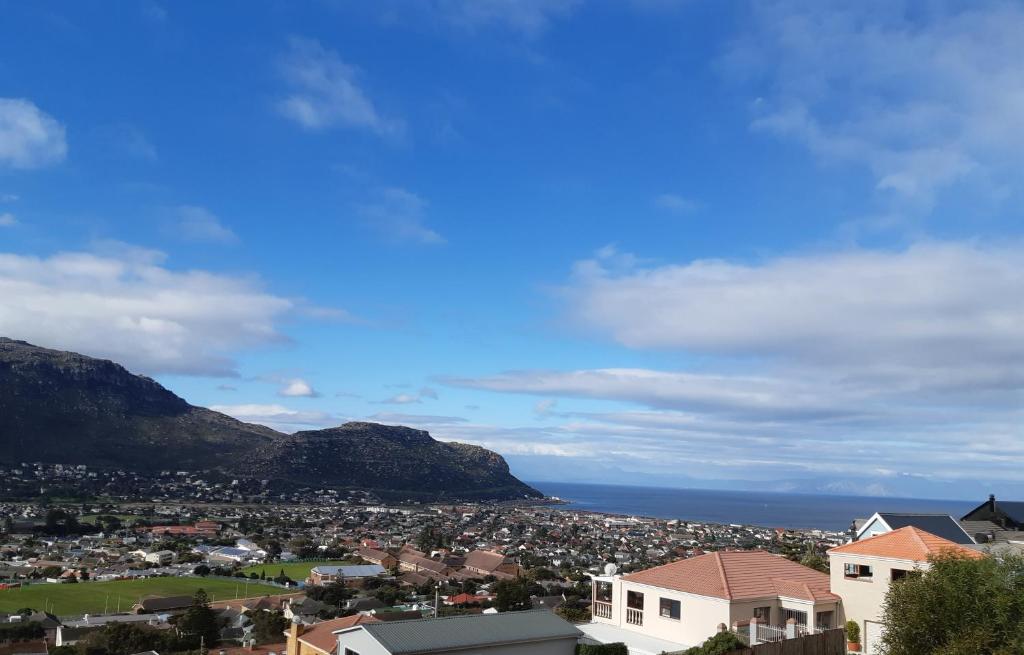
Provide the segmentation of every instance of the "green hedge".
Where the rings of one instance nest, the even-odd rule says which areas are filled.
[[[591,645],[581,644],[576,647],[576,655],[628,655],[628,647],[623,643],[616,643],[597,645]]]

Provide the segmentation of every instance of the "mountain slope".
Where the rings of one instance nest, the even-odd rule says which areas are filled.
[[[0,461],[35,461],[117,467],[143,472],[171,468],[209,468],[212,463],[227,462],[280,435],[273,430],[259,425],[247,424],[217,412],[193,406],[149,378],[133,374],[113,362],[72,353],[42,348],[0,337]]]
[[[270,442],[253,453],[254,474],[309,484],[310,479],[331,480],[342,486],[372,490],[382,495],[510,498],[527,496],[540,497],[538,492],[512,476],[503,457],[479,446],[435,441],[428,432],[407,427],[361,422],[351,422],[335,428],[299,432]]]
[[[541,495],[511,475],[502,456],[477,446],[438,442],[425,431],[368,423],[348,423],[340,427],[285,435],[263,426],[244,423],[220,413],[193,406],[149,378],[135,375],[113,362],[0,338],[0,462],[40,462],[88,465],[137,471],[221,469],[241,477],[278,480],[298,485],[367,489],[389,497],[449,497],[499,499]]]

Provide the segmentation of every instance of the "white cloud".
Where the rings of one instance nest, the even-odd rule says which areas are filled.
[[[200,242],[221,243],[234,243],[238,241],[237,235],[231,230],[223,225],[219,218],[207,209],[199,206],[183,205],[173,210],[174,222],[172,227],[173,233],[185,240]]]
[[[26,99],[0,98],[0,166],[7,166],[17,169],[34,169],[58,163],[65,159],[67,152],[64,126]]]
[[[295,301],[263,292],[257,280],[196,270],[176,271],[164,266],[162,253],[109,243],[99,246],[104,255],[90,252],[65,252],[46,257],[0,253],[0,334],[48,346],[113,359],[137,372],[224,375],[235,374],[231,354],[247,348],[287,340],[277,329],[277,322],[295,310]]]
[[[315,39],[291,38],[289,51],[279,62],[282,74],[294,91],[279,102],[278,107],[282,114],[308,129],[315,130],[338,126],[368,130],[386,138],[400,138],[406,129],[402,120],[383,116],[357,83],[358,71],[340,58],[336,52],[325,48]]]
[[[226,414],[244,422],[260,424],[284,432],[290,432],[307,429],[316,429],[335,426],[344,421],[340,418],[329,413],[316,411],[300,411],[276,404],[239,404],[237,405],[213,405],[209,409]]]
[[[1024,323],[1024,266],[1024,245],[1010,243],[997,246],[934,242],[893,251],[856,250],[776,258],[753,264],[700,259],[680,265],[638,266],[613,272],[601,259],[579,262],[565,295],[574,320],[633,348],[673,348],[710,353],[779,357],[802,363],[839,362],[890,369],[910,365],[923,369],[983,363],[1003,372],[1008,365],[1024,363],[1024,344],[1018,327]]]
[[[667,211],[678,214],[688,214],[693,212],[700,206],[696,202],[683,196],[672,193],[664,193],[655,197],[654,201],[656,206]]]
[[[378,191],[374,200],[356,207],[359,214],[367,223],[390,239],[398,241],[406,241],[424,244],[442,244],[447,241],[439,234],[425,225],[424,215],[427,202],[415,194],[400,188],[385,188]]]
[[[897,250],[854,250],[779,257],[752,263],[706,260],[658,265],[605,248],[596,259],[580,262],[562,295],[571,320],[631,348],[674,351],[672,359],[686,363],[684,369],[605,368],[553,371],[516,371],[474,378],[439,378],[446,385],[539,397],[536,411],[543,414],[559,398],[557,420],[541,429],[499,432],[497,428],[468,424],[444,428],[444,436],[489,444],[535,470],[558,471],[561,466],[539,446],[556,446],[590,475],[623,482],[637,479],[701,486],[706,481],[737,479],[772,481],[772,488],[824,492],[855,488],[946,498],[965,493],[967,481],[1022,493],[1018,470],[1024,459],[1024,436],[1020,398],[1024,390],[1024,263],[1024,243],[932,242]]]
[[[378,402],[382,404],[411,404],[420,403],[423,401],[418,394],[404,393],[400,393]]]
[[[17,223],[16,217],[12,213],[8,212],[0,213],[0,227],[10,227],[16,225]]]
[[[278,392],[278,395],[285,397],[319,397],[320,393],[315,390],[306,380],[299,378],[295,378],[287,381]]]
[[[1015,3],[981,2],[952,7],[941,2],[914,12],[901,3],[766,2],[758,5],[749,30],[733,43],[723,61],[725,70],[763,86],[752,127],[800,142],[825,161],[850,162],[868,167],[879,188],[928,207],[939,190],[971,177],[987,184],[1019,183],[1017,173],[1024,161],[1024,82],[1024,8]]]
[[[567,16],[582,4],[581,0],[438,0],[437,5],[447,20],[460,27],[474,31],[482,28],[496,26],[511,30],[530,38],[538,37],[547,30],[555,19]]]

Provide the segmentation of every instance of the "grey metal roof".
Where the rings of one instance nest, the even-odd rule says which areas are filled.
[[[880,512],[879,516],[894,530],[909,526],[913,526],[957,544],[966,545],[975,543],[973,539],[954,518],[948,515],[938,514],[910,513],[892,513]]]
[[[369,633],[392,655],[414,655],[490,645],[520,643],[562,638],[578,638],[582,633],[573,625],[547,610],[530,610],[530,611],[467,615],[386,623],[363,624],[359,628]]]
[[[330,566],[322,565],[314,567],[312,571],[322,575],[339,575],[343,577],[371,577],[383,574],[387,571],[382,566],[375,564],[367,565],[350,565]]]

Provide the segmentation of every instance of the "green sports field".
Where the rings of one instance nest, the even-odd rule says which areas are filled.
[[[287,563],[277,563],[253,565],[240,570],[247,575],[254,573],[258,575],[264,571],[267,578],[277,577],[283,569],[286,576],[298,582],[304,581],[308,576],[312,568],[322,565],[337,566],[355,563],[350,560],[325,560],[321,561],[311,561]]]
[[[219,579],[183,577],[164,577],[151,579],[101,582],[86,582],[75,584],[41,584],[0,591],[0,612],[12,613],[22,608],[28,607],[38,610],[46,610],[60,616],[117,611],[130,611],[131,606],[146,596],[167,596],[190,595],[200,588],[204,589],[213,601],[239,598],[248,597],[287,593],[285,589],[260,583]]]

